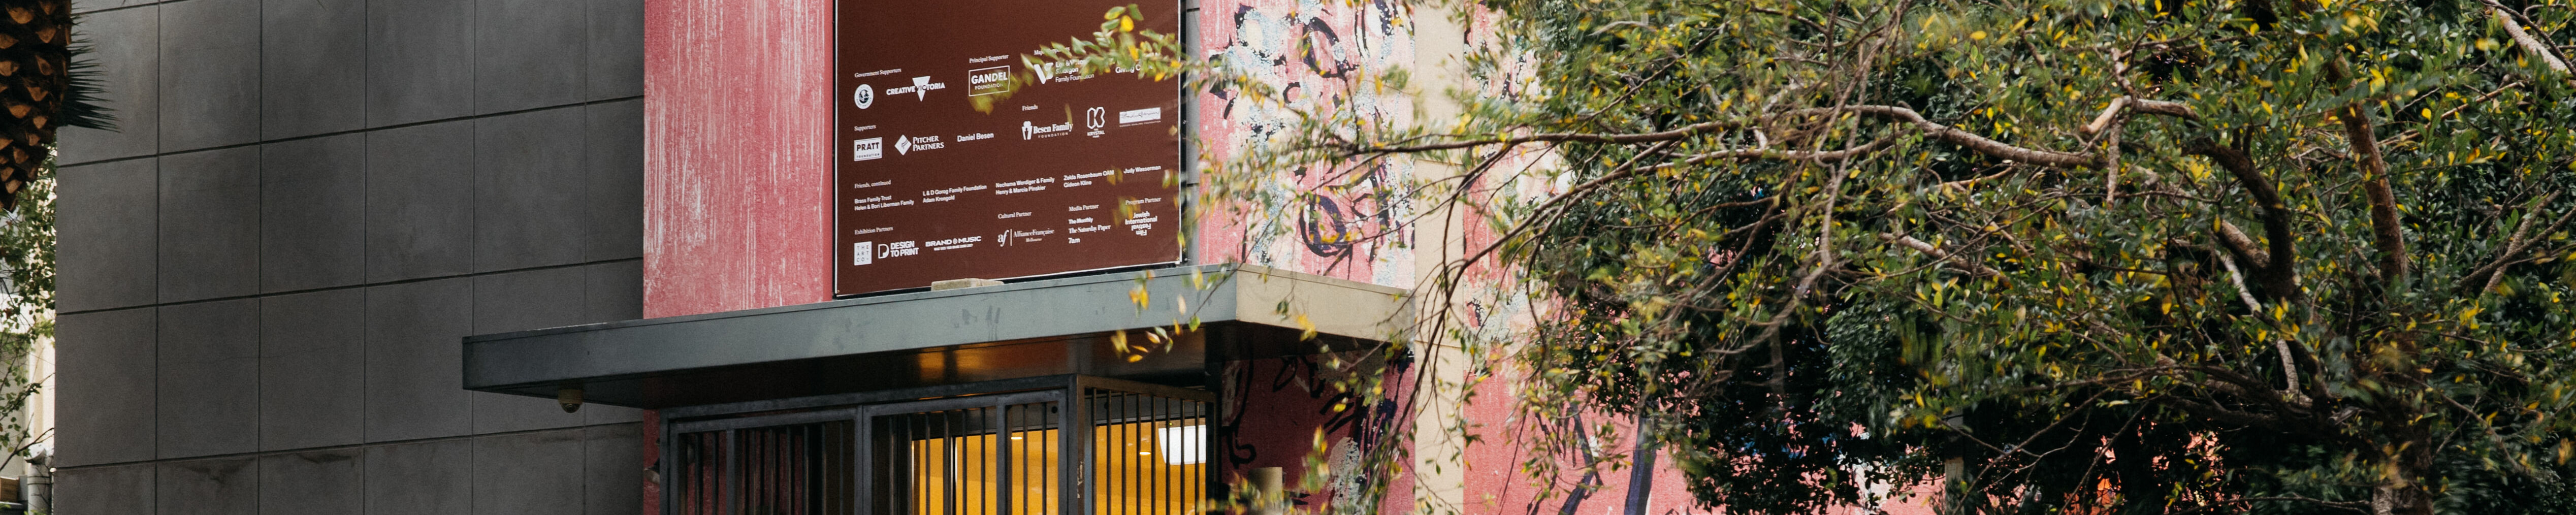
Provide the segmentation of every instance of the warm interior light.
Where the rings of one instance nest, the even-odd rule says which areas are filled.
[[[1173,465],[1201,464],[1205,461],[1205,445],[1206,425],[1191,425],[1186,426],[1158,428],[1156,437],[1166,463]]]
[[[1007,442],[994,433],[918,439],[912,442],[907,465],[912,475],[910,510],[895,515],[1044,515],[1060,513],[1058,468],[1059,434],[1055,429],[1012,430]],[[1170,422],[1150,421],[1092,426],[1091,484],[1107,485],[1122,481],[1151,486],[1133,491],[1100,491],[1091,499],[1093,513],[1130,513],[1138,515],[1195,515],[1199,496],[1190,484],[1205,471],[1205,425],[1160,427]],[[1159,481],[1180,481],[1176,490],[1165,490]],[[1006,487],[1013,492],[1005,504],[997,494]],[[1127,449],[1141,449],[1131,458],[1120,458]],[[1159,454],[1161,459],[1143,458]]]

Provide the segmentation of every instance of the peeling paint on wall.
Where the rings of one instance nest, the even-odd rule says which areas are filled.
[[[829,145],[832,2],[828,0],[647,0],[645,26],[645,192],[644,317],[651,318],[816,302],[830,299]]]

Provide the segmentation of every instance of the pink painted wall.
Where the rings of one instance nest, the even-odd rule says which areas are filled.
[[[828,0],[647,0],[645,26],[646,175],[643,316],[651,318],[817,302],[830,299],[829,137],[833,3]]]
[[[1402,20],[1409,7],[1395,0],[1218,0],[1201,3],[1197,48],[1204,55],[1238,65],[1238,70],[1279,88],[1277,102],[1208,93],[1197,94],[1197,136],[1216,160],[1290,130],[1301,115],[1347,109],[1355,116],[1383,120],[1408,120],[1414,115],[1413,100],[1392,89],[1373,87],[1363,72],[1411,65],[1416,57],[1410,25]],[[1403,223],[1416,203],[1402,197],[1403,181],[1414,171],[1410,161],[1390,160],[1363,167],[1314,167],[1288,178],[1259,185],[1260,193],[1294,199],[1272,207],[1230,201],[1202,209],[1198,237],[1202,259],[1213,262],[1242,262],[1384,285],[1410,288],[1414,280],[1413,233]]]

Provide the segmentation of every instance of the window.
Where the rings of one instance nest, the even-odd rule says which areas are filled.
[[[1081,376],[1064,376],[1058,388],[673,422],[668,427],[666,514],[685,515],[1185,515],[1209,511],[1211,488],[1206,452],[1210,393]]]

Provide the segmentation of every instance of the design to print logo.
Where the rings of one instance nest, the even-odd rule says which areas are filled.
[[[891,95],[899,95],[907,93],[915,94],[917,100],[926,100],[926,95],[929,91],[945,89],[945,83],[937,82],[931,82],[931,76],[918,76],[912,78],[912,85],[887,89],[884,94]]]
[[[1008,66],[975,69],[969,71],[970,96],[981,96],[1001,93],[1008,89],[1009,75]]]
[[[881,136],[874,138],[858,139],[853,141],[853,162],[877,159],[881,158],[884,147]],[[898,146],[904,146],[899,141]]]
[[[906,155],[912,149],[914,145],[910,137],[906,136],[899,136],[895,146],[899,155]]]
[[[881,245],[876,248],[877,253],[875,257],[880,259],[885,258],[917,255],[920,251],[916,240],[909,240]]]
[[[876,93],[872,85],[862,84],[855,87],[852,97],[853,102],[856,107],[860,109],[866,109],[872,106],[876,97]]]

